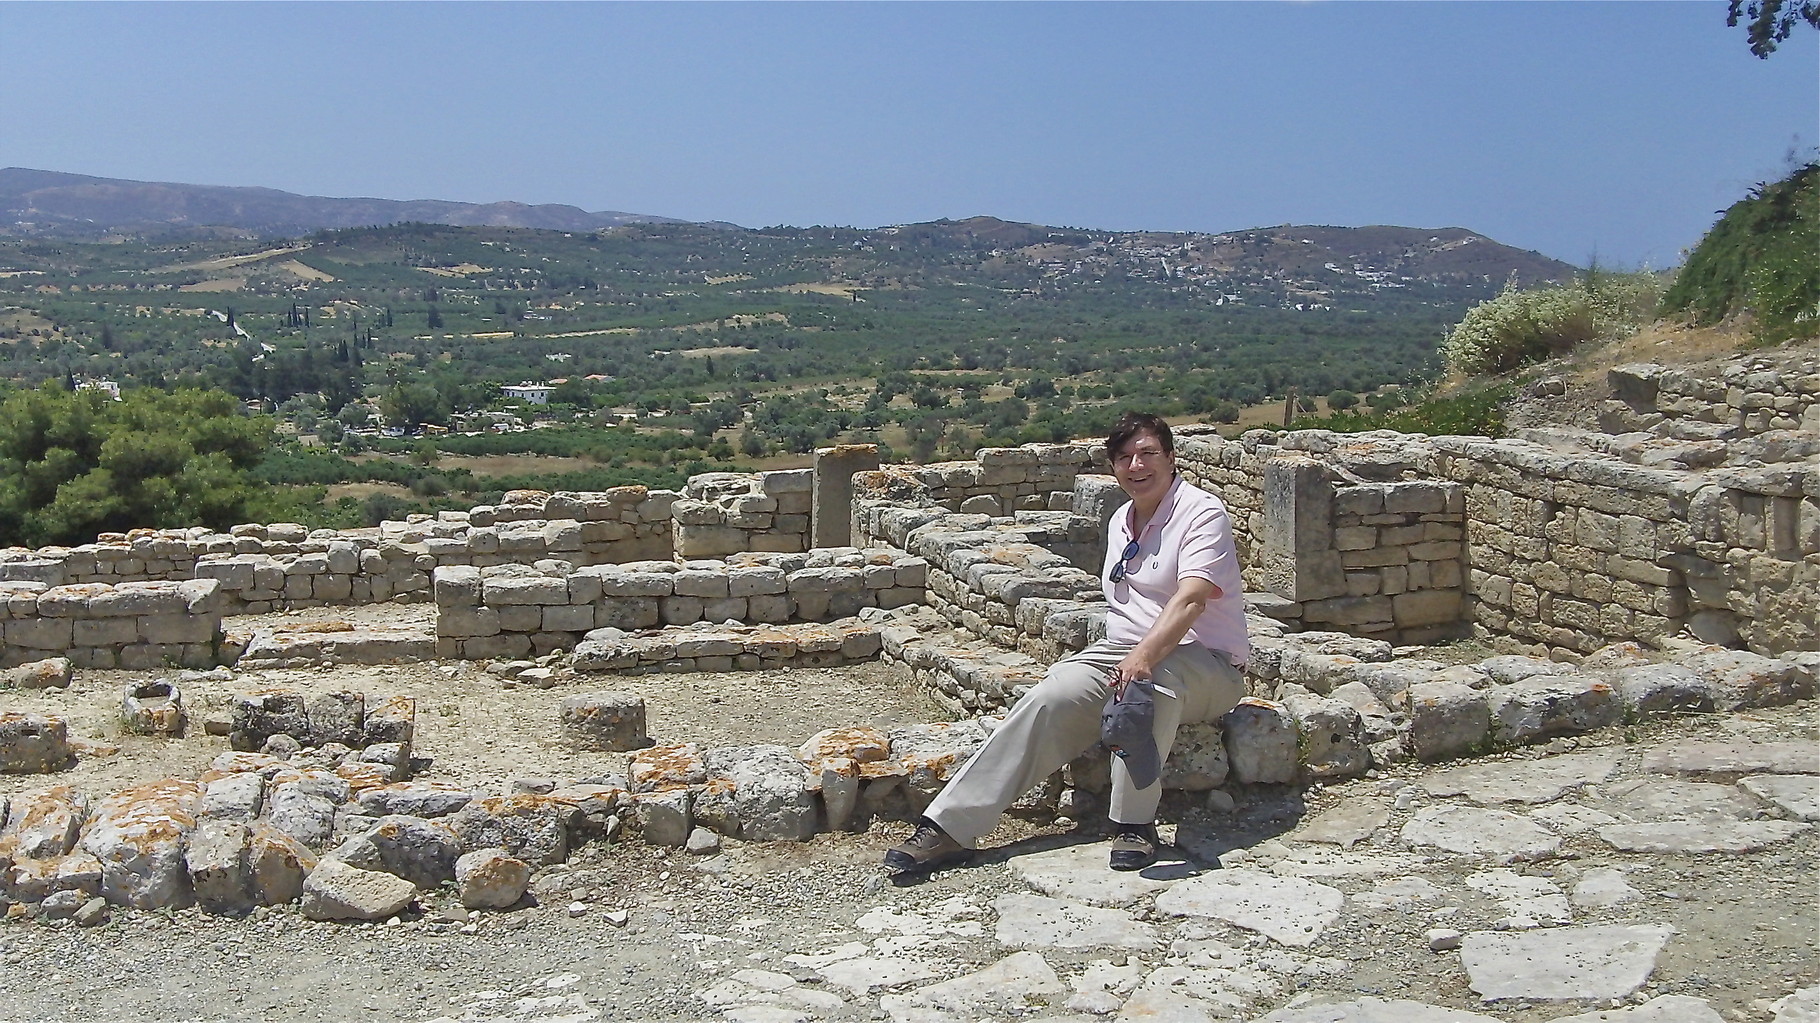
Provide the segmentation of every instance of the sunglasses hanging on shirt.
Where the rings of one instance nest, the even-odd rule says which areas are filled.
[[[1108,577],[1109,581],[1116,584],[1122,581],[1127,575],[1127,563],[1139,556],[1140,546],[1137,540],[1132,540],[1125,546],[1118,561],[1111,570]]]

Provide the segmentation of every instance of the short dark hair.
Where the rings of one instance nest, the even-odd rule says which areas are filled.
[[[1106,444],[1108,458],[1113,458],[1120,454],[1123,447],[1135,436],[1147,432],[1155,435],[1166,453],[1173,455],[1174,447],[1171,428],[1163,418],[1152,414],[1127,411],[1123,413],[1107,437]]]

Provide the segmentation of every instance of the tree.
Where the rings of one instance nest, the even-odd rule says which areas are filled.
[[[248,471],[262,459],[273,440],[271,419],[242,415],[238,401],[221,391],[131,389],[117,402],[96,391],[69,393],[48,385],[35,390],[0,393],[0,542],[33,545],[86,542],[102,532],[135,528],[205,525],[220,529],[253,517],[264,493],[252,483]]]
[[[1330,411],[1344,411],[1350,409],[1359,404],[1359,396],[1354,392],[1342,389],[1331,391],[1327,398]]]
[[[1743,20],[1747,20],[1747,36],[1751,53],[1764,60],[1775,51],[1780,43],[1788,39],[1798,25],[1803,22],[1820,30],[1820,0],[1752,0],[1748,4],[1743,0],[1730,0],[1727,21],[1728,27],[1735,27]]]

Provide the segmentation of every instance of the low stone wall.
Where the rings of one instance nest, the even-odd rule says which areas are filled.
[[[384,523],[378,530],[310,530],[293,523],[242,524],[223,534],[206,529],[135,530],[125,534],[104,534],[93,545],[0,551],[0,581],[32,581],[51,585],[214,579],[220,581],[225,614],[259,614],[279,609],[430,599],[430,573],[441,564],[491,566],[557,557],[578,565],[619,563],[672,556],[671,507],[679,495],[632,485],[598,493],[509,492],[502,504]]]
[[[947,510],[1006,517],[1016,511],[1068,511],[1071,507],[1076,474],[1105,471],[1104,444],[1071,443],[1067,444],[1029,444],[1014,448],[980,448],[973,459],[917,466],[896,467],[925,487],[931,500]]]
[[[435,571],[438,655],[470,659],[507,658],[574,649],[584,635],[596,629],[632,630],[700,622],[760,622],[823,621],[851,617],[863,608],[899,606],[924,600],[928,566],[924,560],[896,550],[840,548],[803,554],[746,554],[722,561],[652,562],[573,568],[560,561],[542,561],[533,566],[447,567]]]
[[[572,671],[628,674],[666,672],[774,670],[784,668],[825,668],[876,660],[881,649],[880,628],[855,617],[830,622],[787,625],[730,625],[705,623],[630,633],[615,629],[596,629],[577,645],[568,666]]]
[[[796,553],[809,550],[814,477],[812,468],[748,474],[730,473],[708,473],[690,477],[682,497],[672,505],[676,555],[684,559],[702,559],[746,552]]]
[[[1617,366],[1607,374],[1615,398],[1601,411],[1600,426],[1609,432],[1652,431],[1682,439],[1731,439],[1782,430],[1820,433],[1820,358],[1811,357],[1780,366],[1767,359],[1743,359],[1714,374],[1647,363]]]
[[[174,665],[201,669],[215,665],[221,636],[220,586],[212,579],[177,582],[125,582],[115,585],[96,583],[50,586],[34,582],[0,582],[0,666],[14,666],[50,657],[66,657],[78,667],[152,669]]]

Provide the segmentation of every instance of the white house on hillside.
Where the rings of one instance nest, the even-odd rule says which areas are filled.
[[[505,397],[519,399],[529,404],[540,405],[547,404],[554,387],[544,384],[534,384],[528,382],[518,385],[502,385],[502,392]]]

